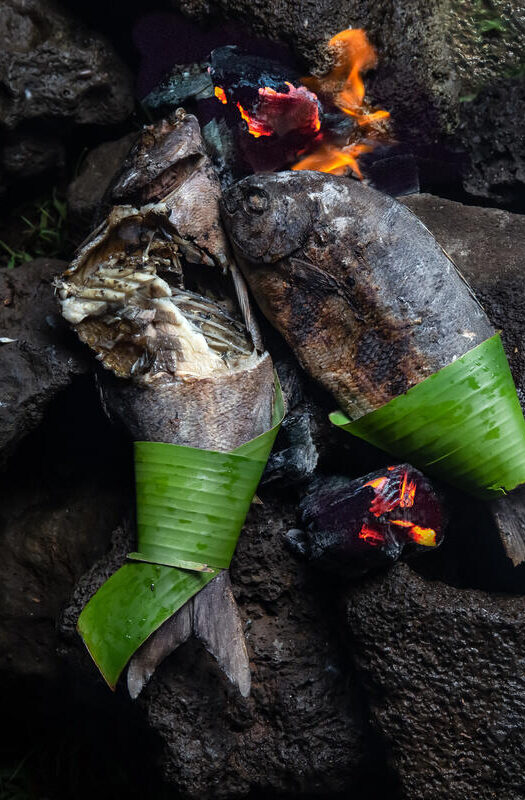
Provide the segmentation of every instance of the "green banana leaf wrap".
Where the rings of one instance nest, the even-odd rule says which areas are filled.
[[[503,495],[525,482],[525,422],[500,336],[497,334],[383,406],[352,422],[340,410],[329,415],[332,423],[394,456],[410,462],[425,472],[481,498],[488,499]]]
[[[173,614],[230,563],[246,516],[284,415],[284,404],[279,382],[276,377],[272,428],[228,453],[155,442],[135,442],[138,552],[129,554],[131,560],[110,577],[87,603],[79,617],[77,629],[95,663],[109,686],[114,689],[122,671],[139,646]]]

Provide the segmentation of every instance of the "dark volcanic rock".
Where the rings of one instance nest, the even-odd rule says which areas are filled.
[[[38,259],[13,270],[0,269],[0,337],[15,340],[0,344],[0,451],[2,459],[13,449],[14,445],[41,421],[45,408],[58,392],[70,384],[73,376],[85,372],[88,368],[81,351],[59,316],[52,286],[52,279],[66,267],[65,263],[57,260]]]
[[[50,165],[50,156],[32,159],[29,153],[37,148],[35,141],[41,134],[44,142],[53,136],[63,140],[73,124],[90,125],[114,125],[126,119],[133,109],[131,78],[111,47],[100,35],[88,32],[48,0],[8,0],[0,7],[0,36],[2,43],[0,58],[0,128],[8,137],[8,148],[3,157],[4,168],[17,176],[37,173]],[[32,144],[13,152],[20,134],[27,143],[29,135]],[[60,147],[55,144],[56,159],[61,159]]]
[[[323,594],[329,595],[329,589],[309,583],[308,573],[285,551],[282,534],[296,521],[293,503],[263,495],[263,505],[252,507],[231,568],[233,586],[245,626],[252,671],[252,695],[245,700],[229,685],[211,657],[193,641],[183,646],[163,663],[138,701],[152,728],[163,740],[162,767],[166,780],[188,798],[238,798],[256,790],[263,795],[296,796],[304,792],[325,796],[355,787],[363,775],[363,734],[355,694],[355,685],[340,648],[337,632],[330,624]],[[81,606],[109,573],[118,566],[131,543],[119,534],[111,556],[94,567],[80,583],[65,617],[65,631],[71,635]],[[372,787],[378,779],[379,768],[368,777]],[[84,664],[88,663],[88,653],[82,653]]]
[[[94,215],[106,191],[137,136],[134,132],[115,141],[105,142],[88,153],[77,176],[68,187],[67,197],[68,213],[68,223],[74,230],[75,235],[80,239],[87,235],[93,224]]]
[[[392,764],[399,774],[405,800],[449,800],[453,798],[488,800],[498,797],[513,800],[523,797],[525,762],[525,633],[524,602],[522,597],[489,595],[481,592],[458,590],[439,583],[425,583],[405,565],[397,565],[392,571],[351,590],[348,595],[348,622],[352,637],[352,649],[368,690],[373,722],[390,743]]]
[[[469,206],[428,195],[414,195],[403,199],[404,203],[422,220],[456,264],[479,298],[495,328],[502,330],[502,336],[522,405],[525,409],[525,350],[523,340],[523,328],[525,317],[525,297],[523,278],[525,243],[525,217],[496,209]]]
[[[467,168],[463,181],[465,190],[476,196],[485,197],[506,205],[519,205],[520,210],[524,210],[525,164],[525,137],[522,125],[517,121],[525,118],[525,82],[524,77],[500,80],[495,84],[484,88],[470,101],[462,104],[460,112],[460,124],[458,135],[465,142],[470,154],[470,164]]]

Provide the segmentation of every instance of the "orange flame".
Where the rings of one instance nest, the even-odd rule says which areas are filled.
[[[374,479],[364,484],[364,486],[370,486],[375,489],[378,489],[379,491],[384,487],[388,480],[388,478],[384,477],[381,477]]]
[[[227,104],[227,97],[224,91],[221,87],[216,86],[215,88],[214,86],[214,93],[216,98],[219,99],[222,104]]]
[[[406,520],[390,520],[391,524],[402,527],[409,528],[408,535],[417,543],[426,546],[436,546],[436,533],[434,529],[430,528],[425,528]]]
[[[361,73],[376,66],[377,56],[363,29],[348,29],[337,34],[327,43],[335,50],[336,63],[332,70],[322,78],[314,77],[304,78],[303,83],[310,89],[317,93],[331,96],[334,103],[342,111],[355,119],[363,134],[369,139],[379,134],[381,123],[389,118],[389,112],[384,110],[372,111],[365,103],[365,88]],[[309,169],[338,174],[345,174],[350,168],[361,180],[363,176],[357,162],[358,156],[372,150],[375,144],[358,142],[348,143],[342,147],[321,142],[318,148],[293,166],[294,170]]]
[[[400,506],[404,508],[412,507],[414,504],[416,489],[417,487],[415,482],[411,482],[407,484],[407,474],[405,471],[403,478],[400,494]]]
[[[302,159],[290,168],[293,170],[302,170],[304,169],[324,172],[339,175],[345,174],[349,167],[361,180],[363,177],[357,161],[358,156],[373,149],[371,146],[363,144],[354,144],[341,148],[326,144],[321,144],[318,150]]]

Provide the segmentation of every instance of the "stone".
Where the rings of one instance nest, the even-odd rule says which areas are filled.
[[[399,563],[391,571],[349,589],[347,596],[347,616],[353,656],[367,691],[372,723],[389,746],[391,763],[399,776],[402,797],[408,800],[449,800],[454,797],[487,800],[498,797],[514,800],[523,796],[523,775],[525,767],[525,623],[523,597],[457,589],[439,582],[425,582],[405,565]]]
[[[523,254],[525,250],[525,216],[497,209],[463,205],[459,203],[430,195],[421,194],[403,198],[403,202],[421,219],[455,263],[478,297],[495,328],[502,331],[502,337],[522,406],[525,410],[525,349],[523,345],[523,324],[525,317],[525,296],[523,292]]]
[[[44,168],[49,168],[49,157],[29,158],[29,150],[36,148],[35,140],[42,130],[44,143],[52,136],[64,141],[73,125],[99,125],[112,126],[125,120],[134,109],[131,76],[110,45],[101,35],[89,32],[49,0],[6,0],[0,10],[0,32],[2,43],[0,58],[0,129],[15,138],[23,131],[23,138],[32,144],[26,146],[27,157],[23,159],[23,152],[20,148],[16,157],[9,150],[3,157],[4,167],[15,175],[33,175]],[[58,158],[61,150],[55,146]]]
[[[46,408],[59,392],[69,386],[74,376],[84,373],[88,368],[88,361],[60,317],[52,286],[53,278],[65,269],[67,263],[57,260],[38,259],[12,270],[0,269],[0,337],[13,340],[0,344],[0,461],[12,452],[17,443],[40,423]]]
[[[105,142],[92,150],[87,154],[78,174],[68,187],[67,196],[68,222],[77,239],[81,240],[90,232],[96,212],[113,178],[122,164],[136,137],[136,133],[131,133],[117,140]]]

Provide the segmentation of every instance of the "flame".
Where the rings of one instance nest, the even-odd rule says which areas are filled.
[[[380,517],[399,507],[404,508],[410,508],[414,506],[417,487],[416,481],[408,481],[408,472],[404,470],[400,485],[398,476],[382,476],[375,478],[363,485],[374,488],[374,497],[368,510],[376,517]],[[420,526],[408,520],[388,519],[384,520],[393,525],[407,529],[407,534],[416,543],[425,546],[436,546],[436,533],[434,529]],[[376,545],[385,540],[383,535],[364,524],[358,536]],[[394,471],[396,467],[387,467],[388,471]]]
[[[336,34],[328,43],[334,51],[336,63],[332,70],[323,78],[315,77],[303,78],[302,82],[317,94],[330,96],[334,104],[344,113],[354,118],[362,133],[367,139],[367,143],[357,141],[340,147],[320,141],[316,150],[302,159],[291,168],[295,170],[309,169],[338,174],[345,174],[349,169],[362,179],[362,174],[357,162],[358,157],[364,153],[371,152],[376,144],[368,141],[379,135],[381,123],[388,119],[390,115],[386,110],[372,110],[365,104],[365,88],[361,73],[376,66],[377,56],[363,29],[348,29]]]
[[[370,527],[365,524],[363,524],[359,533],[359,538],[363,539],[373,546],[377,546],[385,541],[385,537],[378,531]]]
[[[264,123],[258,121],[255,117],[251,117],[244,109],[238,101],[236,105],[240,113],[242,118],[247,124],[249,133],[253,135],[256,139],[262,136],[272,136],[273,131],[267,127]]]
[[[219,99],[222,104],[227,104],[227,99],[226,95],[224,91],[221,87],[216,86],[215,88],[214,86],[214,93],[216,98]]]
[[[305,169],[341,175],[345,174],[349,167],[361,180],[363,177],[357,162],[358,156],[373,149],[371,146],[363,144],[354,144],[342,148],[338,148],[332,145],[322,144],[319,149],[304,158],[291,167],[292,170],[301,170]]]

